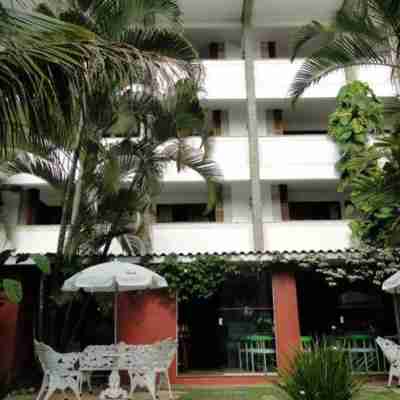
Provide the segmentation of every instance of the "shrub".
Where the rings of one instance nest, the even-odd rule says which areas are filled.
[[[277,385],[293,400],[352,400],[361,388],[361,383],[354,378],[347,361],[345,352],[324,344],[314,346],[313,350],[308,352],[299,351],[295,356],[288,369],[282,373],[281,382]]]

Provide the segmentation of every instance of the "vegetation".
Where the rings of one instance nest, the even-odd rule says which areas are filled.
[[[355,80],[341,89],[337,98],[337,109],[329,118],[329,133],[338,144],[341,154],[337,167],[341,174],[340,190],[349,190],[349,199],[351,203],[349,210],[353,219],[351,225],[354,236],[364,243],[380,246],[395,246],[399,241],[400,215],[398,206],[400,202],[399,180],[400,174],[400,145],[399,128],[397,124],[389,134],[384,132],[384,114],[383,105],[375,96],[368,86]]]
[[[400,124],[396,122],[390,132],[384,130],[394,121],[384,117],[383,105],[376,97],[368,86],[360,82],[353,82],[340,90],[337,100],[337,109],[331,116],[329,122],[329,132],[340,147],[341,158],[337,166],[341,176],[340,190],[346,190],[349,194],[351,205],[349,212],[353,220],[351,227],[355,238],[368,245],[390,247],[399,244],[400,214],[399,210],[400,144]],[[399,77],[399,33],[398,24],[400,12],[400,1],[367,0],[351,1],[345,0],[328,26],[315,21],[300,29],[294,39],[293,58],[302,50],[308,52],[308,56],[298,72],[291,87],[291,94],[294,102],[300,97],[308,87],[319,82],[324,77],[340,69],[350,72],[352,67],[369,65],[391,68],[393,80],[397,81]],[[393,106],[394,120],[399,120],[399,105],[397,101]],[[308,46],[312,44],[312,51]]]
[[[194,148],[186,138],[192,135],[206,136],[205,117],[198,100],[200,69],[197,63],[197,53],[182,35],[181,14],[176,1],[142,0],[129,1],[95,0],[74,2],[45,2],[37,7],[35,13],[4,8],[8,19],[16,13],[17,19],[29,14],[31,30],[40,29],[39,22],[46,21],[56,28],[86,33],[85,44],[99,53],[98,57],[88,52],[82,55],[73,47],[70,69],[79,63],[80,69],[70,77],[68,69],[55,72],[50,67],[59,68],[57,58],[52,59],[53,65],[38,59],[42,68],[40,78],[53,85],[40,93],[35,86],[30,92],[43,96],[45,100],[37,105],[44,116],[29,108],[21,113],[14,110],[12,122],[18,123],[21,128],[11,141],[11,119],[6,121],[8,143],[3,150],[2,171],[9,175],[23,172],[38,176],[45,180],[62,198],[62,218],[56,258],[52,260],[52,268],[41,295],[49,328],[47,341],[57,346],[64,346],[69,342],[64,333],[59,336],[59,314],[65,314],[65,324],[69,323],[72,304],[65,306],[65,296],[60,296],[59,290],[65,277],[83,267],[95,257],[98,262],[106,258],[113,240],[118,238],[126,254],[145,254],[150,246],[148,227],[154,196],[159,193],[161,179],[165,168],[171,161],[176,163],[178,170],[189,167],[206,177],[212,195],[219,173],[215,163],[208,159],[204,148]],[[17,282],[5,281],[5,289],[15,296],[20,288]],[[57,34],[58,45],[62,36],[66,44],[76,39]],[[49,123],[34,124],[36,115]],[[42,35],[42,44],[46,45],[46,35]],[[16,100],[19,93],[9,92]],[[57,99],[50,106],[51,95]],[[26,134],[32,125],[36,130]],[[65,84],[56,87],[56,81]],[[17,33],[10,30],[10,37]]]
[[[368,65],[391,68],[393,72],[393,78],[397,79],[399,71],[399,53],[400,33],[399,29],[400,7],[400,2],[396,0],[391,1],[373,0],[344,0],[342,6],[335,14],[329,24],[324,24],[317,21],[313,21],[300,29],[294,37],[292,59],[298,55],[300,50],[306,51],[307,56],[305,61],[297,73],[291,87],[290,93],[295,102],[306,89],[315,84],[328,75],[340,70],[345,70],[355,66]]]
[[[287,395],[277,388],[271,385],[263,385],[265,386],[260,386],[220,389],[193,389],[185,393],[181,396],[181,400],[261,400],[287,400]],[[364,387],[355,399],[356,400],[394,400],[399,396],[397,391],[382,387]],[[308,397],[302,397],[303,400],[308,400]]]
[[[299,351],[291,362],[287,370],[282,373],[282,379],[278,386],[293,400],[307,399],[308,400],[350,400],[355,398],[360,391],[361,385],[353,376],[346,357],[346,353],[326,344],[321,344],[314,347],[312,351]]]

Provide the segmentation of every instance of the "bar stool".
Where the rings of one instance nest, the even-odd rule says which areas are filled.
[[[350,367],[352,371],[357,372],[370,372],[372,368],[369,368],[378,362],[378,351],[374,343],[373,338],[369,335],[360,334],[358,335],[352,335],[346,338],[347,345],[346,349],[348,352]]]
[[[272,336],[264,335],[251,335],[244,338],[244,349],[246,360],[246,368],[250,367],[251,372],[256,372],[257,356],[261,358],[263,367],[261,368],[265,372],[272,370],[275,366],[275,356],[276,352],[274,346],[274,339]]]
[[[308,352],[312,350],[313,344],[313,338],[310,336],[301,336],[301,341],[302,349],[303,351]]]

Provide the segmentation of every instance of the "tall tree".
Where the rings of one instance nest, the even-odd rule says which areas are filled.
[[[247,103],[247,124],[249,147],[250,181],[251,191],[251,199],[252,221],[254,251],[264,251],[264,239],[260,177],[259,158],[259,147],[257,109],[255,87],[255,57],[254,40],[252,20],[254,8],[254,0],[243,0],[242,20],[243,32],[242,36],[245,58],[246,99]]]
[[[145,65],[139,62],[132,66],[137,74],[129,80],[112,82],[113,87],[108,88],[94,79],[91,83],[92,91],[87,97],[87,107],[75,116],[75,123],[70,125],[68,138],[74,138],[71,145],[73,154],[71,167],[65,190],[65,196],[57,252],[60,258],[67,248],[69,239],[67,232],[67,224],[74,225],[77,218],[82,196],[82,178],[77,172],[79,162],[84,163],[82,149],[87,141],[99,141],[107,128],[113,124],[113,109],[118,101],[120,93],[126,90],[127,86],[140,87],[147,92],[161,92],[172,89],[177,79],[188,78],[194,80],[199,78],[199,69],[195,62],[197,54],[187,40],[181,34],[182,28],[179,8],[176,1],[172,0],[165,1],[155,0],[146,1],[136,0],[128,2],[120,0],[91,0],[93,1],[59,3],[57,16],[61,19],[90,29],[106,40],[131,46],[136,49],[138,60],[148,58],[150,62]],[[46,3],[40,5],[41,11],[49,14],[53,12]],[[72,207],[70,216],[67,212]]]

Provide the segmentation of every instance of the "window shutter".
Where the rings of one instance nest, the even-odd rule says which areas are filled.
[[[218,190],[217,194],[217,198],[218,198],[215,210],[215,221],[218,223],[223,223],[224,221],[224,211],[223,192],[223,187],[221,186],[219,186],[217,190]]]
[[[225,44],[222,42],[211,42],[209,46],[209,55],[210,59],[224,59],[225,57]]]
[[[272,59],[277,58],[276,43],[275,41],[261,41],[260,44],[260,55],[262,59]]]
[[[272,113],[273,115],[273,134],[278,135],[283,135],[284,133],[285,128],[283,118],[283,110],[279,109],[274,109]]]
[[[213,132],[214,136],[221,136],[222,132],[222,110],[213,110],[212,113],[212,120]]]

